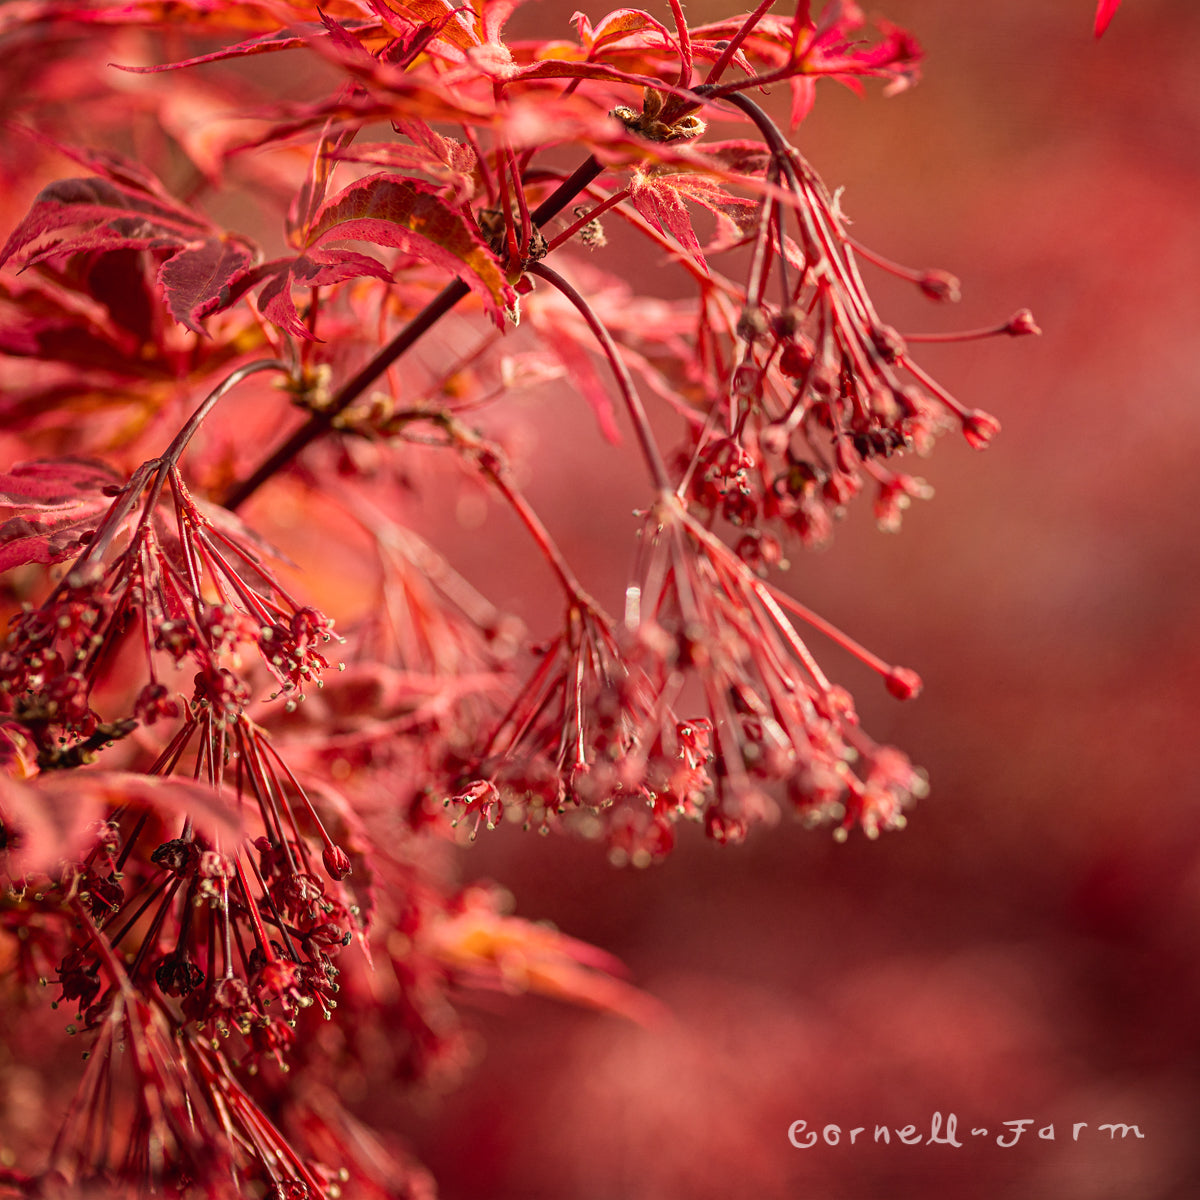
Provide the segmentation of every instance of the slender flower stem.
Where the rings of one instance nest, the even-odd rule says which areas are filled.
[[[285,372],[291,370],[286,364],[276,360],[260,360],[248,364],[234,371],[208,395],[172,442],[162,457],[162,463],[172,466],[176,465],[189,442],[214,407],[229,391],[251,375],[266,370]]]
[[[693,69],[693,54],[690,33],[680,0],[669,0],[678,35],[678,41],[680,56],[680,68],[677,80],[677,87],[686,88],[691,84]]]
[[[664,493],[672,491],[666,467],[651,431],[647,414],[629,373],[610,334],[582,295],[564,278],[543,263],[536,263],[529,268],[530,273],[544,279],[558,290],[575,306],[599,342],[613,370],[618,386],[634,424],[641,448],[657,490]]]
[[[570,602],[600,613],[600,607],[585,590],[542,521],[525,498],[509,481],[507,471],[500,454],[477,435],[450,418],[442,422],[454,445],[472,455],[476,460],[481,471],[503,496],[532,537],[558,578]]]
[[[773,609],[781,606],[829,639],[877,673],[885,677],[895,672],[897,668],[880,657],[806,606],[780,590],[760,582],[755,583],[755,590],[763,604]]]
[[[772,6],[776,0],[761,0],[761,2],[747,18],[725,48],[721,56],[710,70],[705,82],[705,87],[713,88],[721,76],[728,67],[744,40]]]
[[[957,417],[964,421],[971,416],[971,412],[960,402],[934,379],[909,359],[906,357],[902,360],[904,368]]]
[[[930,334],[903,334],[905,343],[948,343],[974,341],[997,336],[1014,336],[1013,323],[1011,319],[999,325],[969,330]]]
[[[485,471],[492,483],[503,495],[532,536],[543,554],[559,578],[564,589],[572,601],[594,607],[594,603],[587,594],[541,520],[522,495],[513,488],[501,471],[490,466],[485,466]]]
[[[587,212],[565,230],[555,236],[548,244],[548,251],[552,251],[572,238],[582,229],[589,225],[605,212],[629,197],[630,189],[626,188],[612,194],[595,208]]]
[[[152,493],[144,508],[138,531],[145,526],[172,469],[176,465],[193,436],[218,402],[231,390],[252,374],[266,370],[289,371],[288,365],[276,360],[261,360],[246,365],[233,372],[206,397],[160,458],[144,463],[129,480],[119,501],[111,507],[86,550],[75,565],[75,572],[88,563],[100,560],[128,515],[138,503],[151,473],[155,472],[152,486]]]

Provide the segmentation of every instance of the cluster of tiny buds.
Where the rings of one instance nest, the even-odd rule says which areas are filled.
[[[142,860],[131,857],[142,825],[138,824],[124,841],[119,824],[112,820],[98,833],[93,851],[72,877],[71,892],[87,907],[95,922],[93,937],[111,938],[114,947],[128,935],[137,919],[157,900],[157,911],[127,972],[131,982],[144,984],[140,975],[147,971],[163,998],[181,1002],[180,1015],[211,1038],[226,1038],[235,1029],[246,1038],[252,1067],[266,1053],[277,1059],[290,1043],[297,1012],[317,1005],[327,1020],[337,1004],[338,972],[329,956],[350,943],[357,907],[328,897],[321,880],[295,867],[293,853],[263,837],[253,843],[259,860],[251,864],[263,890],[257,902],[248,893],[245,876],[234,857],[211,850],[190,836],[162,842]],[[105,1018],[114,990],[101,993],[102,949],[89,937],[66,953],[58,967],[59,1001],[78,1002],[77,1022],[92,1030]],[[331,879],[340,880],[349,873],[350,863],[344,851],[334,845],[323,856]],[[260,934],[263,919],[274,922],[279,937],[264,939]],[[267,1010],[278,1001],[286,1026],[280,1027]],[[141,904],[118,930],[118,920],[141,898]],[[248,933],[251,947],[235,954],[230,934],[240,949]],[[201,965],[225,963],[210,976]]]
[[[612,110],[611,115],[621,122],[627,129],[648,140],[656,142],[673,142],[695,139],[705,133],[706,123],[695,114],[685,114],[665,123],[661,118],[666,106],[666,96],[656,89],[646,87],[643,94],[643,105],[640,112],[627,106],[618,106]]]
[[[719,436],[704,430],[680,458],[689,501],[741,531],[738,550],[746,562],[760,572],[786,564],[781,541],[770,527],[793,534],[805,546],[821,545],[831,536],[834,523],[868,480],[875,488],[874,511],[881,530],[896,531],[911,500],[931,498],[932,490],[924,480],[897,469],[890,460],[906,452],[927,450],[932,437],[949,417],[956,419],[969,446],[985,449],[1001,429],[996,418],[980,410],[966,409],[907,359],[906,339],[888,327],[874,323],[868,334],[869,355],[879,364],[879,381],[868,390],[843,351],[830,359],[800,327],[801,317],[793,307],[773,314],[760,305],[743,309],[736,332],[748,348],[764,342],[767,358],[759,363],[748,357],[731,375],[730,394],[742,414],[733,433]],[[1041,332],[1025,308],[998,327],[949,336],[950,340],[997,335],[1026,336]],[[925,290],[947,300],[956,296],[957,282],[943,273],[926,272],[917,277]],[[917,384],[899,382],[890,369],[902,363],[916,378]]]
[[[237,673],[240,646],[256,646],[291,710],[330,665],[320,648],[338,638],[331,620],[315,609],[294,603],[253,550],[242,544],[233,530],[219,527],[194,504],[177,473],[169,473],[180,541],[173,547],[159,527],[158,513],[147,506],[127,544],[106,562],[92,558],[98,549],[91,544],[39,607],[28,606],[15,618],[0,658],[0,695],[6,695],[11,717],[27,731],[44,765],[61,766],[86,757],[129,730],[122,721],[103,721],[90,705],[93,687],[111,671],[111,660],[126,642],[125,634],[140,622],[147,679],[131,702],[131,721],[147,725],[180,717],[182,701],[157,676],[163,659],[180,669],[189,660],[196,666],[194,704],[204,705],[224,719],[236,718],[252,697],[251,685]],[[130,501],[121,489],[110,513]]]

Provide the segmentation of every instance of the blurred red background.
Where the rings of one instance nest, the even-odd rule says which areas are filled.
[[[966,294],[957,309],[937,308],[889,278],[869,277],[883,315],[904,331],[980,327],[1028,304],[1046,332],[1041,339],[927,348],[921,361],[966,403],[998,414],[1005,432],[984,456],[949,438],[922,469],[938,496],[910,511],[900,536],[878,533],[862,503],[823,555],[792,554],[795,594],[884,655],[922,671],[925,695],[902,708],[835,650],[818,647],[831,674],[854,687],[867,727],[929,768],[933,788],[902,834],[841,845],[786,821],[729,850],[687,836],[664,866],[613,871],[599,848],[501,830],[463,853],[463,873],[503,880],[520,907],[621,955],[638,984],[669,1004],[671,1024],[652,1031],[522,998],[480,1009],[481,1060],[459,1091],[396,1112],[449,1200],[792,1198],[839,1200],[967,1195],[985,1200],[1183,1200],[1200,1194],[1200,965],[1200,774],[1193,738],[1200,711],[1200,507],[1194,463],[1200,452],[1200,10],[1192,0],[1127,0],[1103,42],[1092,41],[1089,0],[964,5],[953,0],[888,0],[882,14],[916,34],[928,55],[919,87],[890,99],[825,87],[797,142],[831,186],[842,185],[858,238],[897,261],[960,273]],[[586,412],[564,400],[529,412],[539,423],[524,482],[589,583],[624,578],[641,483],[625,481],[624,457],[598,442]],[[491,540],[464,545],[459,560],[497,601],[519,608],[538,561]],[[894,1130],[912,1122],[926,1141],[933,1112],[957,1113],[959,1147],[899,1144]],[[530,6],[513,24],[552,37],[575,4]],[[793,1148],[788,1128],[841,1126],[840,1144]],[[641,285],[671,293],[669,274],[652,263]],[[692,21],[725,15],[729,5],[689,5]],[[1136,1124],[1144,1137],[1111,1138],[1106,1122]],[[1002,1122],[1033,1119],[1014,1146]],[[876,1123],[892,1126],[891,1145],[872,1144]],[[578,503],[589,467],[596,499]]]

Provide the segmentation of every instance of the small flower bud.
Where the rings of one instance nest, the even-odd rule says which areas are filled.
[[[155,970],[155,979],[160,989],[167,995],[175,997],[185,996],[201,985],[204,980],[204,972],[197,965],[186,958],[183,954],[177,952],[161,958]]]
[[[731,383],[731,394],[741,399],[753,398],[761,392],[761,372],[758,368],[748,364],[744,364],[735,370]]]
[[[897,330],[890,326],[884,325],[875,325],[871,330],[871,338],[875,349],[886,362],[893,363],[903,356],[906,350],[905,342]]]
[[[961,298],[961,285],[957,277],[943,270],[933,269],[923,273],[917,281],[921,290],[927,297],[940,302],[957,303]]]
[[[802,341],[786,342],[781,353],[779,363],[779,369],[786,376],[797,379],[803,377],[809,370],[813,361],[812,348]]]
[[[345,853],[337,844],[330,843],[323,851],[323,860],[326,870],[334,880],[341,880],[352,871],[350,860]]]
[[[791,339],[800,327],[804,317],[803,309],[796,306],[790,306],[774,316],[771,321],[771,329],[775,336],[785,341]]]
[[[738,336],[745,341],[753,343],[763,337],[768,331],[769,325],[766,313],[759,306],[749,306],[744,309],[738,322],[737,329]]]
[[[923,687],[923,682],[920,676],[914,671],[908,668],[896,666],[889,671],[885,678],[885,684],[889,693],[898,699],[903,700],[915,699],[920,693]]]
[[[1010,318],[1005,327],[1005,332],[1012,336],[1040,335],[1042,331],[1036,322],[1031,311],[1026,307],[1017,312]]]
[[[187,876],[193,873],[199,862],[200,852],[194,841],[180,839],[172,839],[156,848],[151,855],[151,861],[166,870],[181,876]]]
[[[822,486],[822,495],[828,503],[836,508],[843,508],[861,489],[861,481],[856,475],[837,472],[829,476]]]
[[[964,415],[962,425],[964,436],[972,448],[979,450],[986,449],[992,440],[999,432],[1001,427],[999,422],[996,418],[981,410],[974,410]]]

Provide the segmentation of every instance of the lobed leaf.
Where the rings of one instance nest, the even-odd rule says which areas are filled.
[[[740,139],[721,141],[705,141],[693,151],[714,164],[715,169],[741,176],[764,176],[772,158],[769,149],[760,141]]]
[[[291,295],[294,286],[316,287],[327,286],[364,276],[390,280],[392,275],[383,265],[371,257],[341,248],[326,249],[314,249],[282,264],[280,270],[270,278],[260,292],[259,303],[263,316],[287,332],[305,340],[316,340],[300,318]]]
[[[458,206],[473,199],[476,189],[475,180],[471,170],[474,160],[474,152],[464,146],[465,155],[459,161],[450,162],[422,147],[390,143],[370,143],[330,152],[329,159],[387,168],[393,171],[418,172],[439,184],[448,203]],[[470,156],[470,166],[464,161],[466,155]]]
[[[220,309],[231,294],[231,286],[239,275],[253,263],[255,255],[252,249],[243,243],[223,236],[214,236],[186,247],[162,264],[158,274],[158,281],[173,317],[190,330],[203,335],[204,331],[197,322],[201,316]]]
[[[81,545],[94,530],[111,504],[113,489],[125,481],[105,464],[69,459],[41,460],[17,465],[9,472],[0,474],[0,505],[17,510],[16,514],[0,525],[0,572],[30,563],[52,564],[64,561],[78,553]]]
[[[736,241],[758,210],[757,203],[732,195],[714,181],[696,173],[635,173],[630,186],[631,200],[639,213],[662,231],[671,233],[685,250],[693,256],[707,272],[707,266],[685,200],[697,204],[714,214],[718,221],[720,242]]]
[[[51,460],[37,460],[16,465],[10,472],[0,473],[0,505],[21,508],[27,511],[49,512],[75,508],[99,495],[101,491],[123,483],[123,479],[106,464],[81,459],[66,458]]]
[[[258,36],[231,46],[182,60],[146,66],[138,66],[116,63],[111,64],[115,69],[134,74],[149,74],[177,70],[201,65],[296,48],[306,46],[311,36],[321,36],[325,32],[322,27],[313,23],[294,29],[279,30]]]
[[[140,249],[149,245],[182,246],[211,231],[207,222],[143,186],[97,177],[60,180],[42,189],[28,214],[0,250],[0,266],[19,251],[27,249],[49,233],[73,227],[83,227],[90,232],[58,242],[33,254],[28,261],[38,261],[53,254],[67,254],[83,250]]]
[[[568,333],[567,327],[551,327],[542,318],[535,318],[535,324],[540,324],[550,351],[562,365],[572,385],[580,394],[591,409],[602,434],[609,443],[617,447],[622,441],[611,391],[596,370],[590,353],[595,347],[595,340],[588,333],[586,343],[581,343]]]
[[[439,28],[439,37],[460,51],[465,52],[482,45],[474,15],[470,8],[456,5],[448,0],[403,0],[400,4],[386,0],[386,8],[408,20],[415,20]]]
[[[102,517],[103,509],[82,516],[66,517],[54,521],[34,520],[24,517],[14,517],[0,524],[0,572],[33,563],[49,565],[66,561],[75,557]]]
[[[584,13],[576,12],[571,19],[575,23],[580,41],[590,58],[596,50],[650,30],[661,36],[661,46],[668,48],[674,45],[674,38],[665,26],[644,11],[629,9],[619,9],[606,14],[594,28]]]
[[[656,1001],[619,977],[626,972],[619,960],[601,950],[550,927],[496,911],[495,900],[489,889],[477,885],[466,890],[459,899],[458,911],[448,913],[433,924],[427,935],[431,952],[463,985],[498,989],[512,993],[533,992],[564,1001],[616,1014],[639,1024],[652,1025],[660,1023],[664,1012]]]
[[[206,37],[228,32],[259,36],[312,21],[316,5],[306,0],[101,0],[9,0],[0,6],[0,37],[21,28],[70,23],[87,26],[143,28],[161,32],[191,33]],[[325,0],[321,8],[345,21],[361,20],[361,9],[355,0]]]
[[[504,310],[511,307],[516,297],[501,271],[498,262],[467,215],[449,205],[436,188],[423,182],[379,173],[353,183],[326,203],[318,214],[308,241],[310,249],[323,241],[338,239],[363,241],[399,249],[463,279],[498,323],[502,322]]]
[[[146,334],[142,326],[152,325],[149,312],[152,298],[135,286],[124,272],[105,260],[115,256],[107,255],[92,259],[82,280],[27,276],[12,286],[0,280],[0,354],[66,364],[91,372],[101,372],[121,378],[161,378],[164,364],[162,356],[138,351],[155,340],[155,329]],[[0,392],[0,422],[9,421],[21,394],[12,386]],[[74,386],[76,396],[85,394],[76,374]],[[95,310],[96,301],[107,309],[109,320]]]

